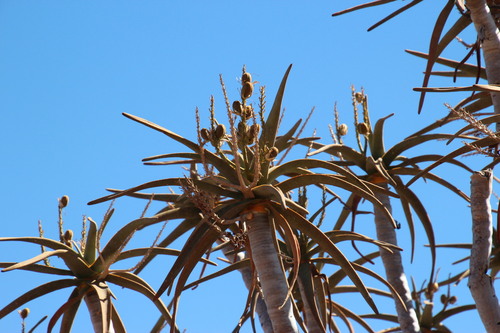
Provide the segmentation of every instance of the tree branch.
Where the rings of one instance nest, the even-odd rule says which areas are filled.
[[[489,265],[492,243],[492,221],[490,199],[492,191],[492,170],[487,170],[474,173],[471,177],[471,204],[473,240],[472,245],[470,263],[470,275],[468,285],[475,302],[482,321],[488,333],[493,332],[500,332],[500,308],[490,276],[487,273]]]
[[[495,21],[485,0],[468,0],[466,3],[467,7],[470,11],[471,17],[478,35],[478,38],[482,47],[486,70],[487,78],[489,84],[500,84],[500,33],[495,22]],[[500,93],[496,92],[490,92],[494,108],[495,114],[500,114]],[[500,131],[500,123],[497,123],[496,131]]]

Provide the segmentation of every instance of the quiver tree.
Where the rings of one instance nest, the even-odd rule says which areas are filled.
[[[216,276],[248,266],[252,269],[253,277],[245,312],[238,326],[252,314],[255,302],[263,295],[272,327],[263,326],[265,332],[297,332],[297,323],[304,325],[294,298],[294,293],[301,270],[302,256],[299,237],[307,237],[341,268],[374,312],[379,313],[367,288],[358,275],[357,270],[366,271],[350,262],[327,235],[307,219],[308,211],[291,198],[291,192],[308,186],[339,187],[373,203],[391,224],[395,224],[390,213],[376,197],[376,191],[391,196],[398,196],[370,181],[359,178],[348,170],[328,162],[308,158],[291,160],[280,163],[290,149],[297,145],[307,145],[315,138],[299,138],[297,134],[301,121],[297,121],[294,126],[283,135],[277,136],[281,115],[281,105],[286,83],[291,67],[289,67],[281,83],[272,107],[266,118],[264,86],[260,90],[258,110],[250,102],[254,87],[251,75],[244,70],[241,80],[242,84],[239,100],[230,103],[221,77],[221,81],[229,121],[228,128],[215,119],[213,98],[211,103],[209,128],[201,128],[197,111],[198,133],[198,143],[191,141],[147,120],[125,113],[126,117],[152,128],[189,148],[192,152],[169,153],[144,159],[148,165],[186,164],[189,169],[189,175],[182,178],[172,178],[154,181],[122,191],[113,189],[112,194],[90,203],[94,204],[126,195],[169,202],[168,206],[153,217],[164,219],[173,212],[183,221],[158,245],[166,246],[183,234],[189,234],[188,239],[157,293],[157,297],[173,292],[173,316],[175,320],[181,294],[188,287],[188,279],[200,259],[208,253],[226,246],[233,247],[233,253],[244,252],[243,259],[234,263]],[[160,186],[180,186],[184,194],[146,194],[138,191],[156,188]],[[382,242],[376,244],[392,251],[398,251],[395,247]],[[208,146],[212,146],[213,152],[209,151]],[[328,322],[322,322],[323,328]],[[170,161],[171,157],[179,160]]]

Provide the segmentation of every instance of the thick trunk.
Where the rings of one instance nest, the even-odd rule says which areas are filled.
[[[402,333],[413,333],[420,332],[420,328],[414,307],[412,302],[411,293],[403,267],[402,260],[400,252],[396,251],[392,253],[384,249],[380,249],[381,258],[385,268],[387,281],[393,286],[406,304],[407,312],[399,302],[395,301],[398,318]],[[375,206],[374,210],[375,216],[375,221],[378,240],[397,245],[396,231],[394,229],[391,222],[387,218],[385,214]],[[376,197],[380,200],[389,211],[392,212],[390,201],[388,196],[384,194],[376,193]]]
[[[298,332],[297,325],[293,313],[291,299],[285,301],[288,291],[288,285],[285,274],[282,270],[271,229],[269,221],[270,217],[267,212],[253,210],[247,214],[248,235],[251,249],[251,256],[259,279],[269,316],[271,319],[274,333],[281,333]]]
[[[258,297],[255,310],[257,314],[262,328],[264,333],[273,333],[272,324],[268,314],[266,305],[262,296]],[[248,290],[252,289],[253,277],[252,271],[250,267],[245,267],[239,270],[242,276],[242,278]],[[231,249],[228,248],[224,250],[225,256],[232,262],[236,262],[245,259],[245,254],[241,252],[237,254],[233,254],[229,253]]]
[[[492,240],[492,218],[491,213],[490,198],[492,190],[492,175],[491,171],[482,171],[473,174],[471,177],[471,198],[472,230],[473,238],[470,261],[470,268],[469,287],[482,321],[488,333],[495,332],[500,332],[500,308],[490,276],[487,274],[491,252]]]
[[[500,33],[488,6],[486,0],[467,0],[466,5],[470,11],[471,17],[478,35],[479,42],[481,42],[487,77],[489,84],[500,84]],[[495,114],[500,114],[500,92],[490,92],[494,108]],[[500,123],[497,123],[497,131],[500,131]]]

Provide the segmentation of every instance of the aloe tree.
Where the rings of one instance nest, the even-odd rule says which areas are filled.
[[[92,204],[127,195],[171,202],[170,206],[154,216],[160,216],[176,210],[184,220],[159,244],[165,246],[184,233],[191,232],[180,254],[157,292],[157,296],[174,291],[174,321],[177,312],[179,299],[193,270],[200,258],[211,251],[214,243],[229,239],[236,252],[245,251],[254,272],[253,284],[249,291],[249,299],[256,299],[255,292],[261,290],[273,328],[265,327],[265,331],[284,332],[297,331],[296,320],[302,321],[293,313],[298,313],[292,295],[300,271],[301,255],[297,232],[303,234],[313,241],[341,267],[373,310],[377,309],[366,287],[359,277],[356,268],[342,253],[328,236],[306,218],[308,211],[291,199],[290,194],[292,190],[314,185],[331,186],[342,188],[370,201],[394,224],[391,214],[376,197],[375,192],[395,196],[395,194],[371,182],[358,178],[351,172],[327,162],[307,158],[288,161],[284,163],[274,163],[277,158],[281,159],[294,145],[310,143],[313,138],[300,139],[295,135],[300,125],[300,120],[282,136],[277,136],[281,115],[281,105],[286,83],[291,67],[289,67],[281,83],[269,114],[265,118],[265,89],[261,87],[257,113],[249,100],[252,95],[254,83],[249,72],[243,71],[240,99],[231,104],[221,78],[229,122],[229,132],[216,120],[212,99],[210,127],[198,129],[198,143],[191,141],[147,120],[127,114],[125,116],[151,128],[186,146],[193,152],[169,153],[144,159],[147,164],[185,164],[189,166],[189,176],[154,181],[122,191],[111,190],[114,194],[95,200]],[[181,186],[184,194],[180,195],[150,195],[138,191],[164,186]],[[279,240],[283,241],[290,250],[291,269],[283,260],[284,255],[280,249]],[[160,161],[168,158],[181,158],[173,161]],[[207,150],[206,145],[212,145],[214,152]],[[324,170],[314,174],[313,169]],[[183,211],[191,216],[182,216]]]
[[[389,149],[384,148],[384,123],[392,115],[379,119],[372,128],[368,111],[367,96],[362,92],[356,93],[353,89],[353,100],[358,151],[342,143],[341,132],[341,126],[338,122],[338,116],[336,126],[337,130],[336,143],[327,145],[317,143],[312,146],[318,149],[309,155],[325,152],[330,154],[337,159],[330,163],[349,168],[355,167],[365,173],[358,176],[386,188],[392,187],[399,196],[408,224],[412,241],[411,249],[413,258],[415,240],[414,225],[411,209],[415,211],[425,230],[430,244],[432,259],[430,277],[434,276],[435,256],[435,238],[431,222],[425,209],[417,195],[403,183],[401,176],[418,174],[420,170],[418,164],[439,160],[442,156],[434,154],[429,154],[410,158],[400,155],[407,150],[430,141],[454,138],[453,134],[427,134],[411,135]],[[399,252],[389,252],[381,248],[380,253],[386,272],[387,279],[392,284],[404,301],[405,307],[396,301],[396,308],[401,328],[404,332],[416,332],[420,330],[417,317],[413,307],[410,289],[405,274],[401,256]],[[374,207],[374,217],[378,240],[397,245],[396,229],[381,211],[379,207]],[[349,209],[340,217],[334,229],[340,228],[345,222],[350,211],[352,215],[352,224],[354,221],[360,200],[354,193],[349,199],[347,203]],[[426,177],[444,186],[469,202],[469,197],[450,183],[434,174],[427,172]],[[386,209],[391,210],[391,202],[386,194],[378,192],[376,196],[383,204]],[[469,171],[473,170],[452,158],[449,162],[461,167]],[[362,121],[358,120],[358,104],[362,105]],[[472,139],[476,138],[461,135],[462,139]]]
[[[102,249],[99,248],[100,240],[106,226],[114,211],[113,209],[108,210],[99,228],[91,218],[87,218],[89,228],[84,230],[85,238],[80,242],[76,242],[73,238],[73,232],[69,229],[64,232],[61,217],[62,208],[67,204],[67,197],[63,196],[59,206],[60,216],[59,224],[60,228],[59,241],[43,237],[0,237],[0,242],[21,242],[35,244],[42,247],[42,253],[30,259],[18,263],[8,262],[0,262],[0,267],[4,268],[1,272],[7,272],[15,269],[66,277],[43,284],[30,290],[0,309],[0,319],[27,303],[40,297],[64,288],[73,288],[67,300],[55,312],[49,321],[47,331],[51,332],[60,319],[60,332],[70,332],[73,322],[81,303],[85,301],[92,323],[95,332],[126,332],[125,326],[112,300],[113,295],[109,285],[113,284],[140,293],[152,301],[167,322],[172,323],[172,316],[162,300],[155,297],[155,292],[149,284],[140,277],[128,270],[114,269],[111,266],[119,261],[130,258],[141,257],[149,253],[160,255],[178,255],[179,251],[169,249],[152,247],[123,250],[125,246],[137,227],[159,222],[159,218],[140,218],[128,224],[114,235]],[[62,259],[66,267],[60,268],[52,266],[49,261],[49,257],[58,257]],[[207,259],[202,259],[206,264],[215,264]],[[44,264],[36,263],[44,260]]]
[[[436,21],[430,41],[428,54],[411,51],[411,53],[428,59],[424,74],[423,87],[414,89],[421,92],[418,112],[422,110],[426,92],[472,91],[472,95],[464,99],[453,108],[451,115],[435,123],[436,128],[458,118],[465,119],[471,123],[469,128],[488,135],[465,145],[437,161],[417,175],[408,185],[416,179],[440,164],[465,153],[477,152],[494,157],[493,161],[484,167],[481,172],[486,172],[498,163],[497,149],[500,141],[496,133],[489,134],[487,126],[492,123],[496,123],[496,131],[500,130],[498,114],[499,114],[500,96],[498,84],[500,83],[500,25],[498,7],[494,2],[483,0],[451,0],[445,2],[441,11]],[[471,24],[473,24],[478,38],[467,47],[471,49],[461,61],[457,61],[441,58],[441,54],[458,35]],[[475,84],[465,87],[428,88],[428,83],[432,75],[451,76],[454,80],[457,76],[470,77],[475,77]],[[476,248],[489,249],[490,245],[489,237],[479,236],[477,234],[485,235],[491,232],[491,223],[482,223],[483,228],[473,227],[473,241]],[[471,179],[472,186],[471,193],[484,192],[483,196],[489,200],[489,194],[488,186],[483,186],[477,181],[477,176],[473,175]],[[372,27],[373,28],[418,4],[421,0],[415,0],[405,5]],[[394,1],[394,0],[367,3],[333,14],[337,15],[372,6],[381,5]],[[444,29],[454,9],[459,11],[460,15],[444,35]],[[478,111],[493,105],[494,116],[481,119]],[[481,309],[491,309],[490,303],[486,302],[477,308],[483,318],[492,318],[491,313],[485,312]],[[489,258],[489,251],[480,250],[483,258],[471,262],[471,269],[476,262],[486,263],[486,271]],[[480,211],[487,212],[483,208],[483,200],[475,200],[472,204],[472,213]],[[437,63],[452,67],[452,71],[445,72],[433,71],[433,66]],[[482,285],[486,293],[494,297],[493,289],[487,283]],[[476,52],[475,65],[465,62]],[[494,330],[489,323],[483,321],[489,332]],[[488,84],[478,84],[481,78],[487,80]],[[475,267],[481,274],[485,273],[484,267],[479,268]],[[482,302],[489,297],[482,297],[475,302]],[[473,224],[476,225],[477,219],[473,217]],[[485,67],[480,67],[484,58]],[[473,246],[472,253],[477,253]]]

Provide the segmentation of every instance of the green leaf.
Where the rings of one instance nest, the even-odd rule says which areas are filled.
[[[86,263],[90,266],[93,264],[96,258],[96,254],[99,249],[97,249],[97,245],[98,241],[97,237],[97,225],[92,219],[88,218],[89,224],[89,229],[87,235],[85,248],[84,255],[84,259]]]
[[[266,121],[263,125],[262,132],[259,142],[260,150],[265,152],[265,147],[269,148],[274,147],[278,130],[280,120],[281,108],[282,101],[288,76],[293,65],[290,65],[286,71],[277,92],[273,105]],[[263,162],[261,167],[261,171],[263,175],[263,179],[267,179],[268,170],[270,162]]]
[[[369,134],[369,139],[370,147],[373,159],[376,160],[381,157],[385,154],[383,129],[385,120],[393,116],[395,114],[391,112],[391,114],[385,117],[381,118],[376,122],[373,132]]]

